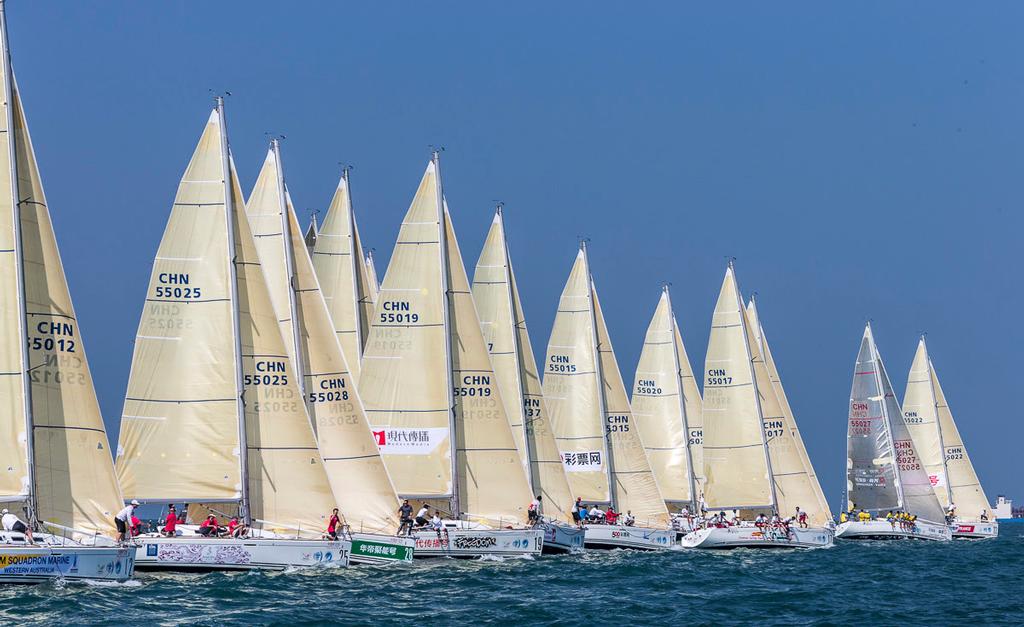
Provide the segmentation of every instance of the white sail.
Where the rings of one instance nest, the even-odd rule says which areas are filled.
[[[634,380],[631,402],[634,417],[649,460],[666,502],[678,505],[688,503],[692,512],[698,503],[703,480],[702,427],[702,402],[676,322],[667,286],[665,286],[653,317],[648,327]]]
[[[809,521],[812,526],[822,526],[833,520],[832,514],[819,482],[803,441],[792,410],[785,392],[765,333],[759,317],[755,301],[751,297],[746,308],[751,330],[754,332],[757,345],[762,357],[772,389],[779,404],[784,421],[790,433],[793,451],[798,457],[803,470],[795,475],[798,479],[798,486],[791,495],[781,494],[782,490],[777,484],[777,492],[780,492],[780,500],[799,507],[808,514]],[[771,448],[773,474],[778,476],[786,464],[776,464],[775,451]],[[790,512],[780,501],[780,508],[783,514]]]
[[[378,297],[379,299],[380,286],[374,260],[373,252],[372,249],[366,252],[365,261],[366,270],[370,287],[370,292],[375,308]]]
[[[308,254],[312,256],[314,249],[319,229],[316,217],[316,213],[314,212],[311,217],[309,226],[308,226],[304,237],[304,241]]]
[[[373,313],[375,295],[370,285],[351,201],[348,171],[346,167],[340,180],[324,221],[318,230],[312,254],[313,264],[338,337],[354,378],[358,382],[363,352],[370,326],[369,318]]]
[[[112,516],[120,506],[120,494],[79,326],[66,281],[18,89],[10,68],[5,25],[2,30],[4,58],[0,70],[6,95],[0,112],[0,343],[0,502],[23,502],[31,519],[53,523],[88,532],[107,534],[113,532]]]
[[[381,458],[323,297],[279,167],[279,151],[276,140],[268,154],[246,209],[283,336],[288,344],[294,367],[301,374],[306,405],[316,430],[320,449],[334,496],[344,518],[354,531],[392,531],[396,526],[397,496]],[[297,334],[293,328],[292,321],[297,325]],[[297,341],[298,351],[291,347]],[[291,241],[287,246],[284,235]]]
[[[118,472],[127,497],[158,501],[241,502],[242,513],[267,529],[291,533],[297,526],[309,535],[320,533],[334,501],[275,313],[244,210],[242,197],[228,148],[222,110],[213,112],[181,183],[156,259],[136,342],[120,434]]]
[[[528,473],[532,492],[542,496],[541,511],[548,516],[569,520],[572,496],[548,417],[548,413],[507,246],[502,212],[499,207],[492,223],[474,273],[473,294],[484,335],[519,452]]]
[[[724,279],[713,316],[704,370],[704,436],[705,498],[711,509],[750,508],[773,508],[776,504],[774,485],[771,481],[759,391],[753,368],[753,358],[745,313],[731,263]]]

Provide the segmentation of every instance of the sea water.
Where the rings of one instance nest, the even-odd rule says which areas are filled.
[[[0,587],[0,618],[11,625],[115,625],[119,626],[273,624],[404,624],[418,627],[486,623],[516,626],[555,623],[578,626],[743,624],[922,625],[989,624],[1024,624],[1024,523],[1003,523],[999,539],[943,543],[912,541],[837,542],[834,548],[813,550],[739,550],[719,552],[684,550],[656,553],[628,551],[592,551],[583,555],[499,560],[426,560],[407,565],[269,573],[139,574],[136,580],[123,585],[57,584]]]

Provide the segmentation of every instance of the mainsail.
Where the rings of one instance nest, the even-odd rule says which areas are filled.
[[[329,310],[332,321],[353,376],[358,383],[362,357],[370,327],[370,321],[375,305],[375,294],[368,275],[351,200],[349,176],[349,168],[345,168],[323,223],[317,232],[312,254],[313,265]]]
[[[573,499],[552,430],[521,303],[505,235],[503,214],[500,205],[497,210],[475,270],[472,288],[484,335],[519,452],[527,471],[532,491],[542,497],[542,514],[568,519]]]
[[[697,509],[703,484],[702,417],[702,400],[685,350],[672,307],[668,286],[666,285],[648,328],[636,373],[631,401],[634,417],[649,460],[666,502],[678,505],[687,503],[691,512]]]
[[[404,219],[372,321],[359,386],[384,459],[399,494],[407,498],[451,499],[450,510],[454,515],[486,522],[523,520],[531,496],[484,340],[464,267],[441,188],[438,159],[435,152]]]
[[[0,67],[5,95],[0,118],[0,291],[0,497],[0,502],[24,504],[29,520],[51,522],[88,533],[113,533],[112,515],[119,509],[121,498],[79,326],[66,281],[20,97],[11,68],[5,16],[0,5],[0,34],[4,60]]]
[[[877,512],[900,509],[934,522],[942,521],[944,516],[906,425],[900,417],[901,411],[873,338],[871,326],[866,324],[853,379],[848,420],[847,506]]]
[[[317,434],[318,443],[337,504],[350,527],[357,531],[392,531],[396,526],[397,496],[383,463],[318,283],[284,180],[279,143],[274,139],[246,208],[274,306],[299,379],[309,414]]]
[[[154,264],[136,342],[122,419],[117,470],[127,499],[239,504],[241,515],[272,531],[319,534],[334,502],[256,250],[229,150],[222,102],[219,98],[180,184]]]
[[[554,430],[573,494],[588,502],[607,502],[620,511],[631,511],[641,525],[668,525],[669,515],[639,436],[593,284],[585,242],[583,241],[561,297],[550,339],[545,362],[544,391]]]
[[[954,503],[960,517],[970,520],[978,518],[982,514],[991,515],[990,506],[967,452],[946,400],[928,352],[924,336],[919,343],[909,375],[903,406],[903,419],[909,431],[941,505],[945,508]]]

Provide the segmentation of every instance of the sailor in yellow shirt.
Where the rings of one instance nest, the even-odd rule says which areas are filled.
[[[871,520],[871,515],[867,512],[863,510],[861,510],[858,515],[858,520],[862,522],[867,522]]]
[[[848,521],[848,517],[846,512],[841,512],[840,515],[840,523],[844,523]]]

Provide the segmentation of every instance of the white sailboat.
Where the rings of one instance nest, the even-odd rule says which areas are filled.
[[[855,367],[848,415],[847,460],[847,507],[852,513],[866,512],[865,520],[854,519],[841,522],[836,531],[837,538],[845,539],[908,538],[944,541],[951,540],[951,531],[944,522],[944,515],[906,424],[901,418],[901,410],[876,346],[869,322],[865,328]],[[913,525],[885,519],[889,512],[901,512],[918,517]]]
[[[646,334],[635,377],[631,400],[634,418],[650,464],[667,505],[676,510],[673,514],[673,525],[679,533],[691,531],[694,514],[699,514],[703,482],[703,453],[702,400],[682,340],[672,305],[669,287],[665,285]]]
[[[120,496],[103,422],[51,221],[18,89],[12,72],[4,4],[0,1],[0,42],[3,54],[1,68],[4,96],[0,118],[0,301],[0,501],[5,516],[17,516],[32,536],[31,544],[24,532],[0,530],[0,583],[31,583],[65,579],[92,579],[124,581],[134,574],[134,550],[114,544],[114,515],[120,508]]]
[[[629,548],[649,550],[668,549],[675,541],[675,533],[670,527],[669,514],[639,437],[591,275],[586,241],[581,246],[561,296],[547,350],[544,372],[543,391],[572,492],[587,505],[608,504],[624,517],[629,514],[635,518],[635,525],[613,524],[586,524],[585,547],[590,548]]]
[[[250,529],[249,538],[208,538],[197,535],[194,526],[185,526],[173,537],[142,535],[136,559],[140,568],[201,570],[218,569],[283,569],[291,566],[348,565],[351,542],[321,539],[335,502],[274,309],[247,218],[229,148],[222,98],[218,100],[183,177],[154,264],[136,340],[122,420],[116,469],[126,498],[153,503],[187,502],[227,514],[236,514]]]
[[[317,440],[334,496],[344,520],[345,537],[352,542],[351,559],[353,563],[375,563],[413,560],[413,539],[391,535],[399,523],[396,514],[399,500],[379,452],[348,364],[319,285],[285,183],[279,141],[274,139],[246,207],[255,242],[272,301],[305,404],[317,435]]]
[[[416,529],[416,557],[540,554],[544,532],[524,527],[531,498],[526,474],[518,454],[492,366],[443,194],[438,155],[434,153],[402,224],[370,327],[359,388],[385,463],[401,497],[425,503],[448,518],[440,530]]]
[[[312,250],[312,262],[337,335],[354,380],[358,383],[362,358],[376,301],[375,277],[371,281],[365,261],[350,194],[350,169],[345,167],[324,220],[317,231],[316,242]]]
[[[947,519],[952,524],[953,538],[993,538],[998,536],[998,524],[969,457],[943,392],[929,354],[924,337],[921,336],[909,375],[903,406],[903,420],[910,433],[940,504],[947,512]]]
[[[472,289],[484,336],[519,453],[524,465],[532,494],[540,497],[540,521],[536,526],[544,531],[544,553],[562,553],[583,551],[585,530],[570,524],[572,496],[566,475],[549,420],[541,382],[528,332],[505,233],[503,211],[499,204],[475,270]]]
[[[766,363],[766,344],[759,344],[754,329],[760,327],[754,311],[744,308],[733,266],[730,262],[715,308],[704,371],[704,441],[705,499],[710,510],[722,512],[737,511],[740,524],[708,526],[686,535],[681,542],[684,547],[710,549],[751,548],[817,548],[831,545],[834,539],[826,511],[820,511],[816,501],[817,482],[799,453],[794,434],[798,434],[795,421],[784,413]],[[791,513],[795,519],[788,523],[753,525],[751,518],[759,514],[784,519]],[[808,514],[807,527],[795,520],[797,506]]]

